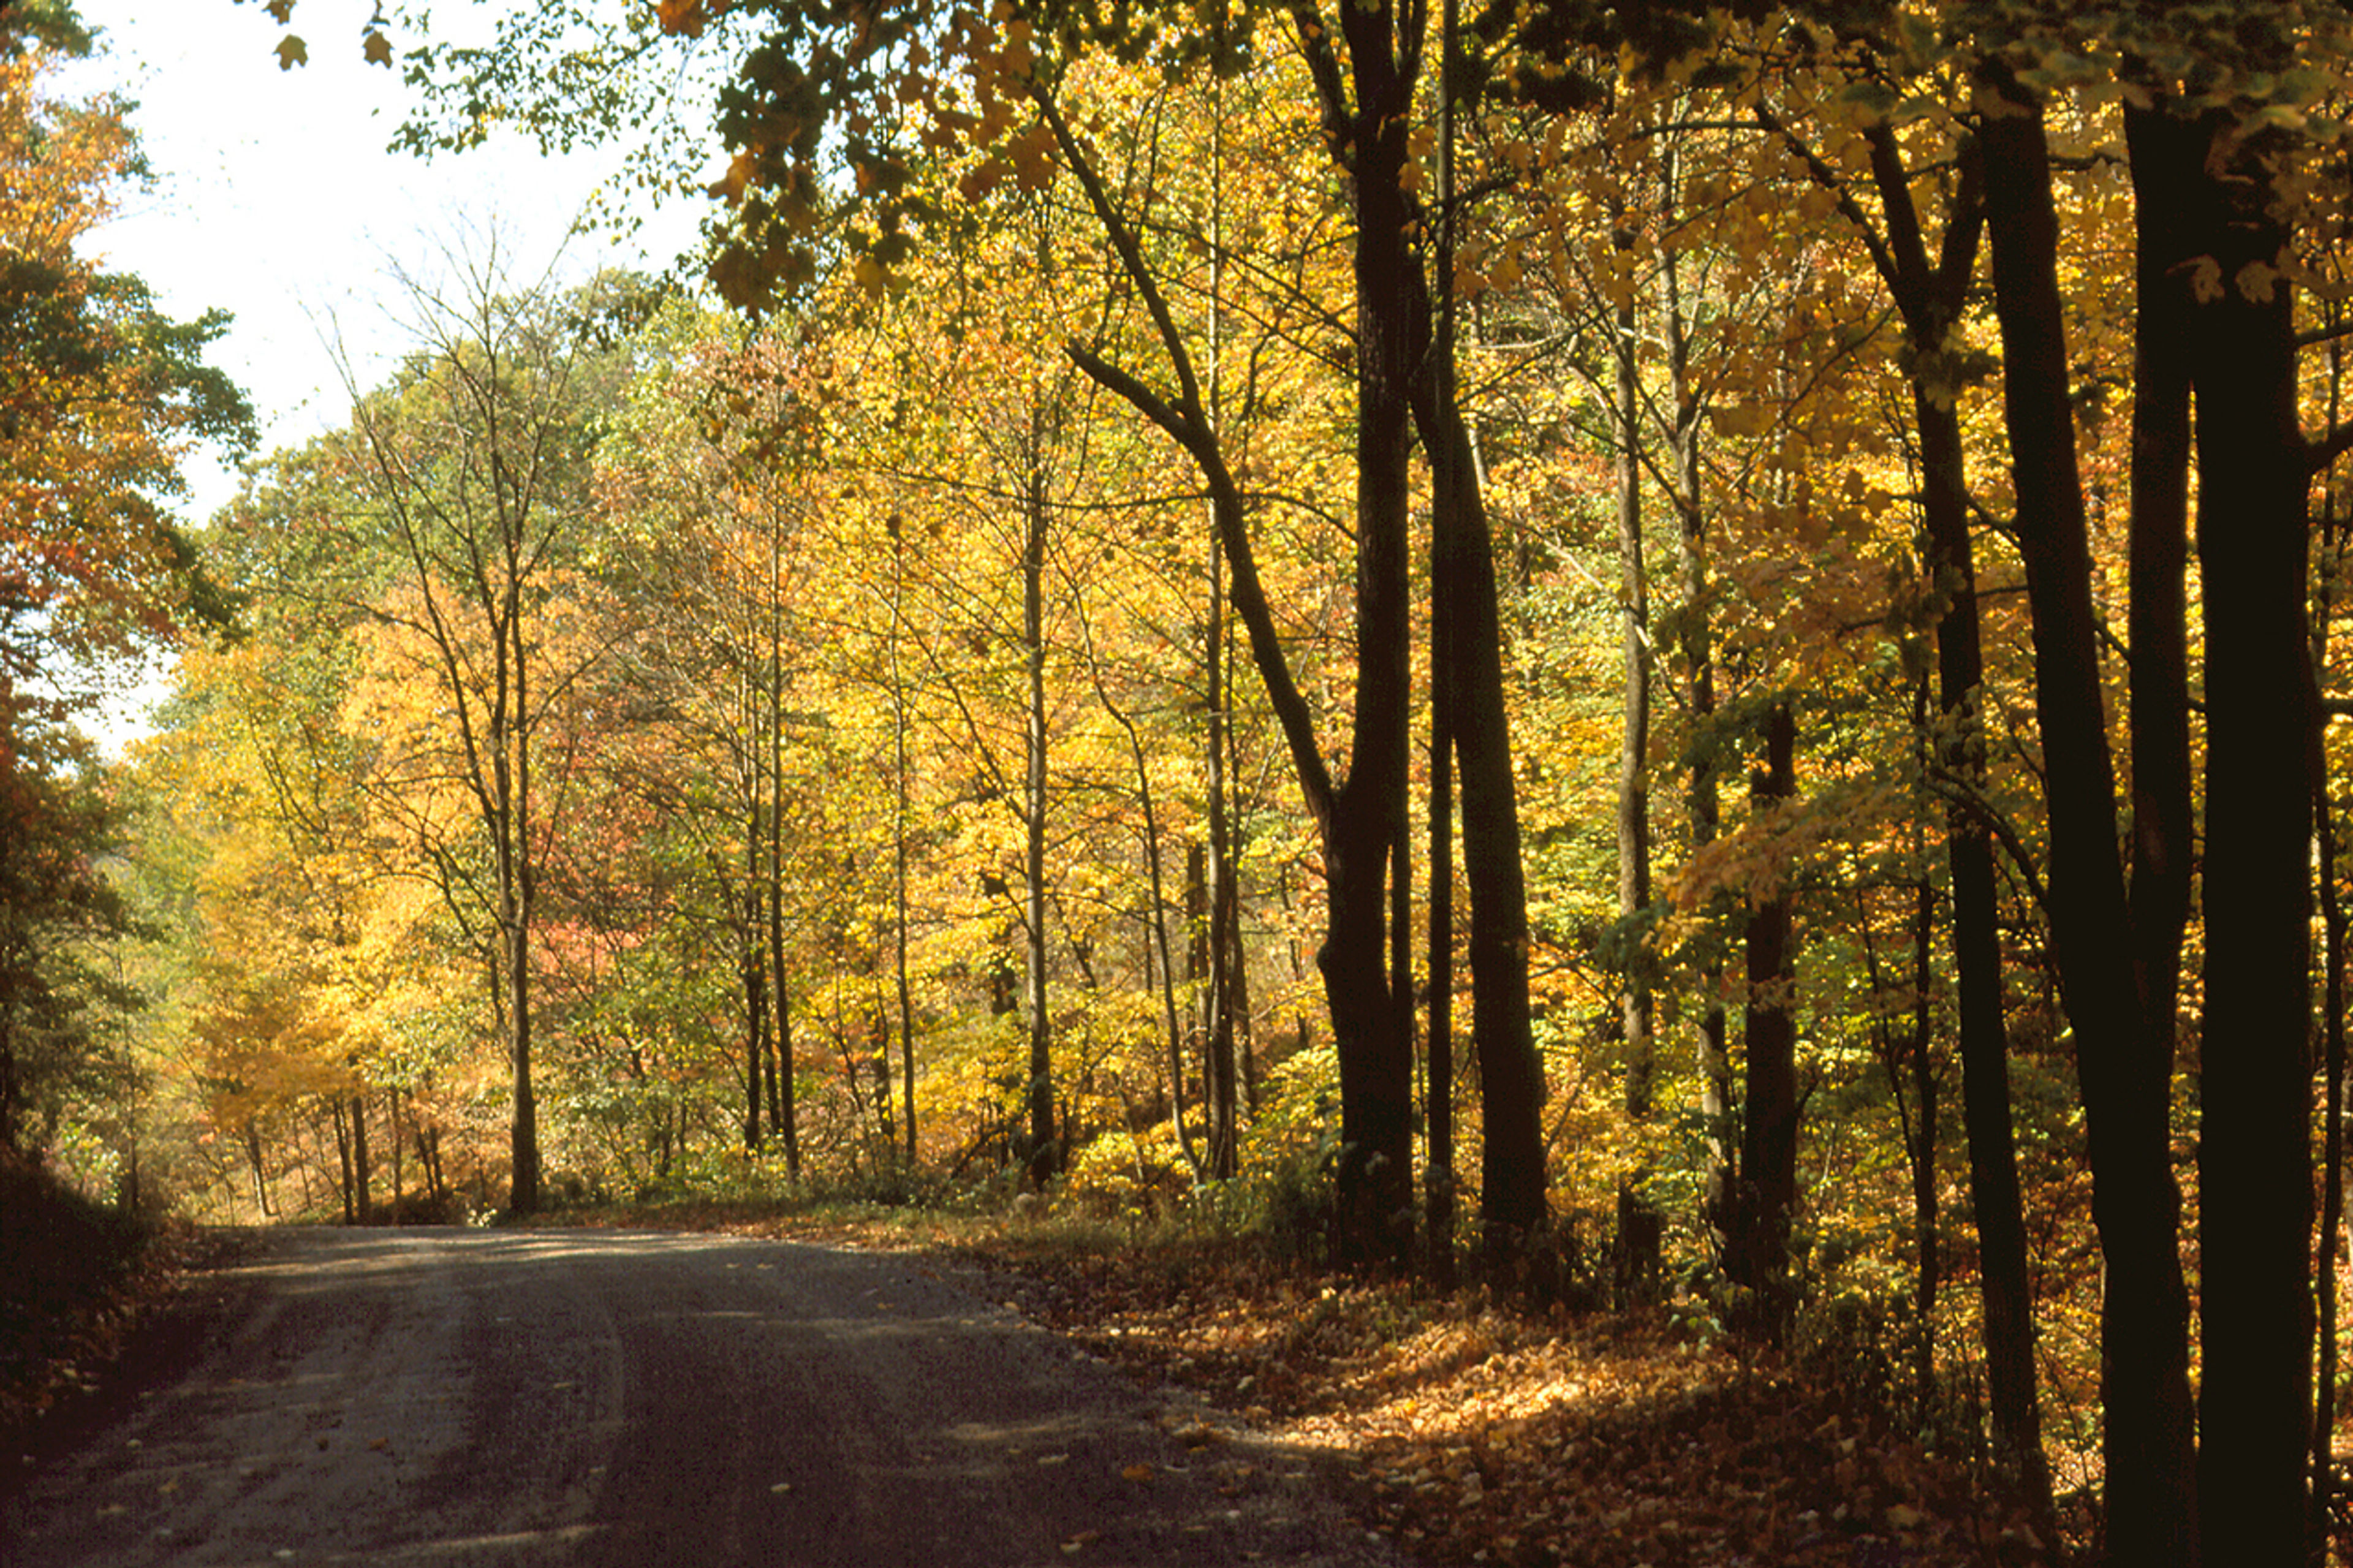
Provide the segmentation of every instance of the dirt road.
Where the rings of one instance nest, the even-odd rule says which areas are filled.
[[[1198,1414],[1136,1386],[990,1301],[976,1277],[942,1276],[912,1259],[730,1238],[607,1232],[274,1232],[174,1322],[178,1365],[67,1451],[16,1468],[0,1500],[0,1563],[14,1568],[320,1564],[590,1564],[626,1568],[1027,1568],[1037,1565],[1396,1564],[1328,1508],[1303,1458],[1229,1438],[1198,1446]]]

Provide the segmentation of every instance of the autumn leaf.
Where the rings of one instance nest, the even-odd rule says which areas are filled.
[[[658,0],[656,8],[660,26],[665,33],[699,38],[705,25],[704,0]]]
[[[393,63],[394,52],[389,39],[380,28],[370,28],[366,33],[364,44],[364,58],[369,63],[390,68]]]
[[[289,24],[297,0],[268,0],[265,9],[273,19],[282,26]]]
[[[308,56],[306,43],[300,37],[290,34],[281,39],[275,48],[281,70],[289,70],[298,65],[307,65]]]
[[[1043,190],[1051,183],[1054,170],[1055,143],[1051,129],[1039,123],[1014,139],[1008,148],[1021,190],[1033,193]]]

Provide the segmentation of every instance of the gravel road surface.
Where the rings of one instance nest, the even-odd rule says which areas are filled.
[[[0,1564],[7,1568],[577,1563],[628,1568],[1003,1568],[1265,1563],[1370,1568],[1401,1562],[1345,1524],[1327,1503],[1310,1458],[1229,1435],[1205,1445],[1199,1409],[1145,1389],[992,1302],[984,1279],[909,1258],[736,1238],[567,1231],[270,1231],[168,1322],[164,1361],[63,1451],[11,1466],[0,1500]]]

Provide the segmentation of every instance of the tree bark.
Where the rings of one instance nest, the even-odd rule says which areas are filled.
[[[1653,998],[1640,945],[1639,923],[1651,899],[1648,752],[1650,741],[1652,670],[1646,561],[1642,534],[1641,429],[1638,320],[1630,289],[1614,312],[1615,505],[1619,544],[1621,715],[1616,809],[1617,913],[1626,939],[1620,1018],[1624,1069],[1622,1105],[1629,1122],[1639,1128],[1655,1114]],[[1657,1291],[1664,1224],[1642,1188],[1649,1174],[1646,1162],[1621,1178],[1617,1196],[1617,1284],[1621,1305],[1646,1300]],[[1621,212],[1615,214],[1615,243],[1621,255],[1630,255],[1635,238]]]
[[[353,1190],[355,1219],[362,1225],[369,1224],[373,1217],[373,1175],[371,1152],[368,1138],[364,1093],[354,1093],[351,1098],[349,1107],[351,1132]]]
[[[1747,992],[1745,1045],[1746,1058],[1743,1118],[1741,1219],[1732,1253],[1735,1279],[1754,1292],[1753,1330],[1768,1343],[1781,1343],[1794,1299],[1788,1279],[1788,1255],[1797,1194],[1796,1165],[1799,1111],[1796,1095],[1793,889],[1783,884],[1751,904],[1744,943]],[[1785,805],[1795,798],[1795,724],[1788,700],[1772,701],[1764,723],[1761,765],[1751,773],[1750,798],[1758,816]]]
[[[2267,163],[2241,147],[2225,168],[2219,148],[2197,157],[2193,178],[2165,192],[2189,207],[2194,254],[2221,263],[2221,294],[2193,305],[2189,337],[2197,454],[2197,539],[2205,628],[2206,804],[2202,888],[2205,997],[2199,1151],[2200,1276],[2200,1515],[2202,1536],[2243,1563],[2295,1563],[2303,1550],[2311,1341],[2310,940],[2313,693],[2307,635],[2307,463],[2298,423],[2293,288],[2273,269],[2288,249]]]
[[[1048,534],[1048,511],[1042,475],[1032,472],[1027,490],[1022,567],[1023,647],[1025,677],[1024,870],[1025,876],[1025,1004],[1029,1060],[1028,1101],[1033,1178],[1041,1183],[1060,1165],[1055,1134],[1051,1020],[1048,998],[1046,900],[1047,765],[1048,762],[1043,600]]]

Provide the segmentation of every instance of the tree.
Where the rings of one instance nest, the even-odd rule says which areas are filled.
[[[0,797],[6,817],[0,906],[0,1142],[15,1148],[38,1106],[43,1137],[54,1130],[75,1085],[106,1076],[100,1016],[130,999],[90,964],[92,943],[127,930],[127,917],[98,863],[113,833],[88,751],[62,726],[96,700],[107,663],[222,615],[223,605],[167,508],[184,491],[178,460],[195,441],[250,442],[250,412],[232,384],[201,357],[226,323],[217,314],[183,324],[158,313],[140,279],[100,272],[83,252],[136,166],[136,149],[118,103],[61,104],[47,95],[58,48],[76,52],[89,44],[68,6],[42,3],[0,12]]]
[[[137,1001],[110,978],[97,956],[108,941],[128,935],[132,926],[121,899],[98,868],[115,839],[112,814],[100,790],[87,744],[60,726],[40,721],[14,703],[0,710],[0,1151],[37,1152],[52,1140],[70,1104],[105,1106],[125,1098],[132,1070],[111,1023]]]
[[[479,893],[498,941],[491,991],[504,1015],[512,1078],[512,1206],[527,1215],[540,1206],[539,1131],[533,1075],[534,939],[540,879],[555,829],[550,800],[540,794],[541,738],[588,653],[564,655],[549,619],[585,506],[590,439],[573,380],[584,347],[560,300],[544,285],[511,296],[495,247],[444,296],[417,279],[409,281],[423,352],[388,392],[354,399],[370,494],[405,563],[404,598],[380,610],[399,639],[392,650],[434,683],[449,708],[447,730],[420,740],[413,767],[448,771],[468,799],[489,866]],[[463,854],[460,845],[445,842],[436,853]]]

